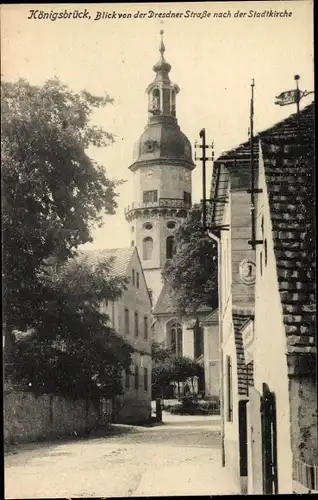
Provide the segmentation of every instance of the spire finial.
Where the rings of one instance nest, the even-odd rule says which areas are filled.
[[[163,31],[161,28],[160,33],[161,37],[161,41],[160,45],[159,50],[161,54],[162,59],[164,58],[165,46],[163,40],[164,29]]]

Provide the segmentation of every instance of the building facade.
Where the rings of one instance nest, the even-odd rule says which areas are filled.
[[[211,215],[211,224],[216,227],[215,236],[218,240],[219,268],[219,315],[222,358],[221,362],[223,421],[223,460],[237,486],[244,493],[247,489],[247,479],[246,412],[248,379],[252,377],[252,366],[246,367],[245,363],[242,340],[242,334],[245,329],[249,329],[254,317],[254,293],[255,289],[254,252],[248,244],[250,236],[250,196],[247,192],[249,185],[249,167],[243,164],[239,155],[224,154],[214,162],[214,166],[210,197],[219,201],[212,204]]]
[[[257,494],[267,494],[301,492],[317,490],[317,421],[315,303],[315,265],[313,177],[314,159],[313,111],[315,106],[309,105],[298,116],[294,115],[258,135],[254,143],[256,203],[255,217],[251,218],[250,193],[245,192],[246,204],[230,211],[218,202],[212,220],[218,226],[227,221],[229,232],[219,231],[220,252],[223,258],[220,298],[224,384],[223,404],[225,464],[236,477],[239,470],[242,491]],[[234,189],[233,181],[238,174],[247,191],[250,186],[251,175],[250,162],[250,144],[246,143],[218,157],[212,183],[212,198],[221,200],[222,191],[227,190],[228,194]],[[228,234],[233,234],[236,225],[247,253],[239,267],[241,282],[254,283],[245,294],[243,309],[239,302],[240,294],[234,294],[234,268],[238,267],[233,244],[225,262]],[[245,403],[239,403],[235,426],[230,433],[227,414],[244,391]],[[226,275],[228,266],[232,267],[232,279]],[[232,285],[232,299],[226,291]],[[250,243],[254,236],[254,248]],[[231,303],[231,312],[226,312]]]
[[[116,397],[113,403],[113,420],[122,423],[137,423],[147,420],[151,415],[151,346],[152,342],[151,333],[151,303],[145,278],[137,250],[134,246],[125,248],[96,250],[88,253],[90,261],[95,262],[99,260],[112,260],[112,271],[114,275],[125,277],[129,280],[126,289],[116,301],[112,301],[102,304],[102,311],[108,314],[112,328],[135,348],[132,359],[131,373],[122,373],[123,394]]]

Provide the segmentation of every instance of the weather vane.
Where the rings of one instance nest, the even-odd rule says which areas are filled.
[[[283,91],[283,92],[274,98],[276,99],[275,104],[278,105],[283,106],[291,104],[296,104],[297,108],[297,117],[299,114],[299,105],[300,101],[302,98],[314,93],[314,91],[301,91],[299,88],[299,83],[300,75],[296,74],[294,77],[294,79],[296,83],[296,89],[285,91]]]

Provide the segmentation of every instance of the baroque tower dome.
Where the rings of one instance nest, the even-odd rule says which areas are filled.
[[[192,170],[195,166],[192,159],[191,145],[188,139],[181,131],[176,118],[176,96],[180,91],[179,87],[171,82],[169,76],[171,66],[164,58],[165,47],[162,39],[163,31],[161,31],[161,41],[159,49],[160,55],[160,60],[152,67],[156,75],[154,81],[147,87],[146,91],[148,95],[148,122],[142,135],[135,145],[133,157],[133,164],[129,167],[133,171],[144,163],[161,163],[168,160],[170,164],[186,166]]]

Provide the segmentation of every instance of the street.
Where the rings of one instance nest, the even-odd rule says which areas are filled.
[[[66,440],[59,442],[30,444],[22,446],[14,453],[8,454],[5,458],[5,494],[7,499],[59,497],[122,497],[147,496],[238,494],[226,472],[221,466],[220,441],[220,417],[175,416],[164,413],[163,418],[165,424],[152,427],[114,426],[116,434],[105,436],[101,435],[77,440]]]

